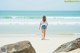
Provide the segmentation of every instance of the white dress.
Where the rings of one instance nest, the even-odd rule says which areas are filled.
[[[42,29],[46,29],[47,27],[47,22],[45,21],[46,22],[41,21],[41,27]]]
[[[41,26],[44,25],[48,26],[47,25],[47,21],[43,22],[42,20],[41,22]]]

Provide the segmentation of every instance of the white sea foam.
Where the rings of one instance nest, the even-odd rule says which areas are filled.
[[[62,24],[74,25],[72,24],[80,24],[80,17],[48,17],[47,15],[47,20],[49,24],[55,25],[59,24],[63,25]],[[20,18],[22,19],[18,18],[20,19],[16,18],[16,16],[12,16],[12,19],[0,19],[0,25],[11,24],[18,24],[22,25],[27,24],[34,24],[32,25],[37,24],[39,24],[41,21],[41,19],[33,18],[35,19],[31,19],[27,18],[27,19],[22,18],[24,19]]]

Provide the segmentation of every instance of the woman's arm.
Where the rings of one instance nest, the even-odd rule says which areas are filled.
[[[41,23],[40,21],[39,30],[41,27]]]
[[[48,23],[47,21],[47,25],[48,27]]]

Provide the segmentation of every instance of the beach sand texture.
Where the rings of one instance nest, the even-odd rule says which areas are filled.
[[[56,49],[62,44],[73,40],[77,38],[79,38],[80,35],[47,35],[45,40],[41,40],[41,35],[25,36],[29,34],[0,34],[0,47],[4,45],[14,43],[20,41],[29,40],[34,48],[35,48],[36,52],[37,53],[51,53]],[[68,52],[67,53],[80,53],[80,49],[78,49]],[[60,52],[62,53],[66,53],[67,52]],[[1,37],[1,35],[2,35],[2,36]],[[10,35],[11,35],[11,36],[10,37]],[[19,35],[20,35],[20,36],[19,37]]]

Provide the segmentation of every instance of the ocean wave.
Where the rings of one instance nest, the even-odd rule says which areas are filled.
[[[0,19],[0,25],[5,24],[21,24],[19,25],[26,24],[31,24],[35,25],[36,24],[40,24],[40,21],[32,20],[33,21],[29,20],[25,21],[27,20],[23,21],[24,20],[9,20],[3,21],[5,20],[1,21]],[[72,25],[76,24],[80,24],[80,22],[75,21],[77,22],[69,22],[65,21],[67,22],[63,21],[48,21],[48,24],[53,25],[61,24],[59,25],[65,24]]]
[[[11,24],[21,24],[19,25],[31,24],[35,25],[36,24],[40,24],[41,20],[41,17],[40,19],[34,18],[35,19],[31,18],[27,18],[27,16],[12,16],[7,19],[5,18],[1,18],[0,21],[0,25]],[[76,24],[80,24],[80,17],[59,17],[47,16],[47,20],[49,24],[54,25],[61,24],[59,25],[65,24],[72,25]],[[20,19],[20,17],[21,17],[21,18]]]

